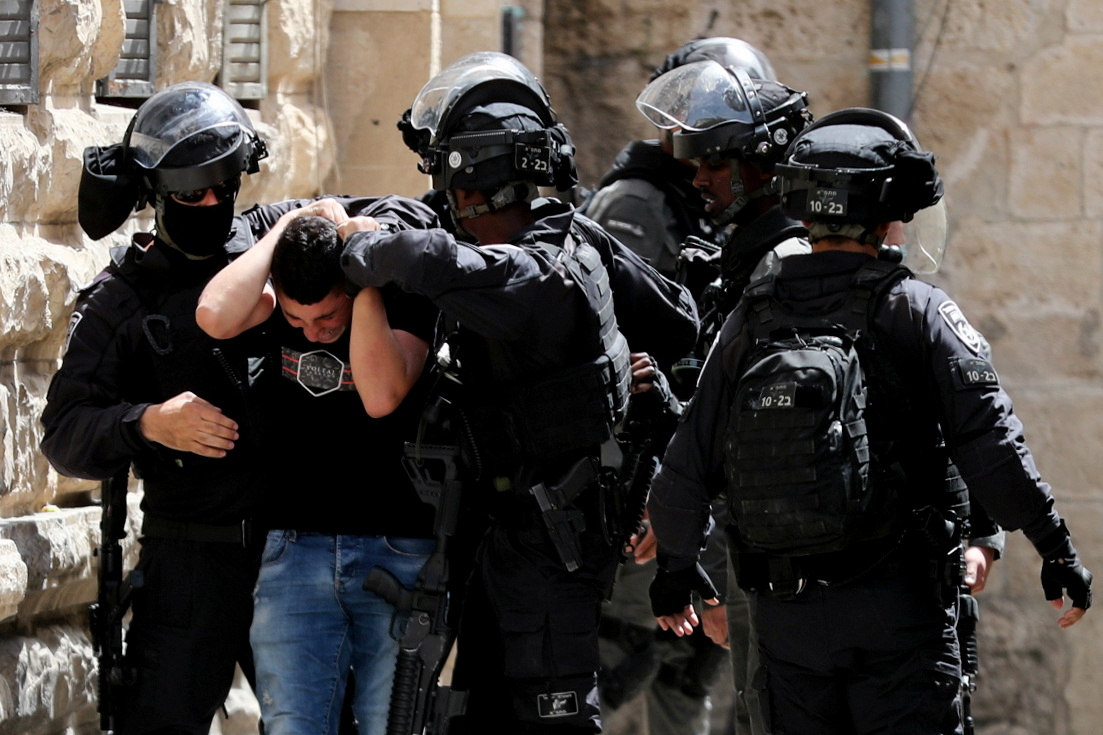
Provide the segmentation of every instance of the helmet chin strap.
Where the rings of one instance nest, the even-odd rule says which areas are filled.
[[[730,178],[731,192],[734,198],[732,202],[720,212],[712,218],[713,223],[719,226],[724,226],[734,221],[739,213],[745,209],[751,202],[776,192],[771,181],[754,192],[748,194],[744,183],[739,172],[739,167],[736,160],[732,158]]]
[[[462,208],[458,206],[454,194],[450,189],[446,191],[446,196],[450,206],[450,212],[456,225],[462,228],[461,221],[494,212],[510,204],[521,202],[530,202],[538,197],[538,187],[533,182],[509,182],[495,192],[487,203],[467,206]]]

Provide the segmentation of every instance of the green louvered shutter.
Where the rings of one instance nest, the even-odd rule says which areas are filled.
[[[0,0],[0,103],[17,105],[38,103],[38,66],[37,21],[33,0]]]
[[[119,62],[115,69],[105,78],[97,81],[97,95],[103,97],[131,98],[144,99],[154,94],[157,50],[154,0],[125,0],[124,7],[126,18],[125,36]]]
[[[253,100],[265,98],[267,90],[267,39],[264,0],[227,0],[223,52],[223,63],[220,85],[232,96],[241,100]]]

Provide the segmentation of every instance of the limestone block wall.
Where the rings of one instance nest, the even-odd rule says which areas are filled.
[[[994,347],[996,367],[1013,398],[1043,476],[1050,482],[1088,568],[1103,569],[1103,454],[1098,449],[1103,430],[1103,369],[1100,328],[1103,288],[1103,17],[1103,6],[1093,0],[978,0],[968,3],[915,0],[917,42],[913,60],[916,99],[911,122],[921,142],[936,153],[946,184],[951,227],[947,260],[935,280],[949,291]],[[690,4],[565,0],[547,5],[545,23],[545,79],[555,105],[577,144],[582,183],[593,185],[626,141],[654,134],[632,103],[653,69],[670,51],[696,35],[736,35],[767,52],[784,83],[808,91],[817,116],[845,106],[868,105],[869,0],[811,3],[794,0],[745,0],[739,4],[706,0]],[[978,733],[1052,733],[1086,735],[1099,731],[1103,617],[1094,609],[1073,629],[1061,632],[1040,590],[1037,555],[1020,534],[1012,534],[1006,559],[998,563],[981,601],[981,682],[974,706]]]
[[[76,225],[77,190],[83,148],[120,141],[133,110],[96,102],[93,83],[117,65],[124,29],[124,0],[38,0],[40,103],[0,110],[0,733],[26,735],[99,732],[94,700],[94,665],[85,623],[85,606],[95,597],[95,563],[91,554],[99,538],[99,510],[94,504],[96,484],[57,476],[37,450],[41,431],[38,422],[50,378],[56,366],[76,292],[106,264],[108,247],[126,243],[131,231],[149,226],[149,210],[134,216],[120,233],[92,243]],[[336,158],[330,118],[315,96],[322,73],[331,4],[309,0],[271,0],[266,4],[270,50],[268,96],[248,112],[272,151],[259,174],[248,178],[238,201],[244,205],[318,193]],[[215,81],[220,68],[224,1],[166,0],[157,4],[160,61],[157,88],[185,80]],[[246,732],[255,727],[257,708],[246,689],[230,702],[232,718],[216,726],[214,732]],[[137,491],[131,496],[131,540],[139,517]]]
[[[326,184],[327,191],[376,195],[392,193],[418,197],[430,187],[429,179],[417,172],[418,157],[403,145],[395,125],[426,81],[449,63],[469,53],[482,50],[501,50],[501,15],[505,6],[519,7],[520,31],[515,54],[539,76],[542,69],[543,0],[508,1],[504,0],[335,0],[330,42],[326,57],[325,100],[334,122],[335,142],[342,155]]]

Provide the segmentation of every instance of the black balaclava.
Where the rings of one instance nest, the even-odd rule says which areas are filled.
[[[222,252],[232,228],[234,212],[234,198],[209,206],[186,205],[176,201],[170,196],[164,196],[156,207],[157,235],[167,244],[179,250],[192,259],[203,259]]]

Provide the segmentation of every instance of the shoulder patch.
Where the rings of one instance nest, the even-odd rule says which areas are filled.
[[[62,357],[67,353],[71,339],[77,326],[83,319],[83,312],[74,311],[71,316],[68,323],[66,336],[62,351]]]
[[[969,350],[975,354],[980,355],[984,354],[985,341],[982,335],[970,325],[958,305],[952,301],[947,301],[939,306],[939,312],[946,323],[954,333]]]

